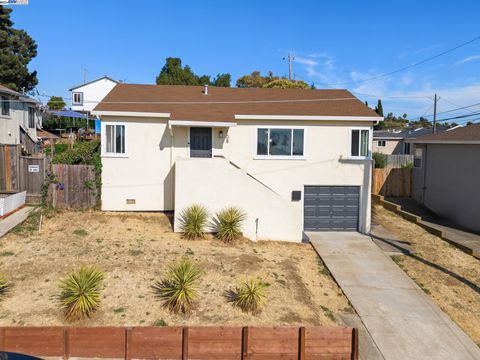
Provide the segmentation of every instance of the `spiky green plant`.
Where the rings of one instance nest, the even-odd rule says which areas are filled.
[[[266,289],[271,285],[259,277],[249,277],[241,282],[236,288],[235,291],[229,291],[226,295],[229,301],[235,306],[240,308],[244,311],[249,312],[257,312],[261,306],[265,303],[267,297],[266,293]]]
[[[100,306],[100,290],[105,276],[102,271],[94,267],[84,266],[78,270],[69,272],[63,280],[59,283],[60,293],[57,298],[64,313],[65,319],[70,321],[88,317]]]
[[[208,220],[209,214],[207,209],[203,205],[194,204],[187,208],[182,211],[179,218],[181,231],[184,238],[191,239],[201,238],[204,237]]]
[[[9,290],[12,285],[12,283],[6,279],[6,277],[2,274],[0,274],[0,296],[2,296],[6,294]]]
[[[194,305],[195,300],[198,298],[198,290],[197,292],[198,282],[202,273],[201,269],[195,264],[189,260],[184,259],[169,266],[166,278],[160,281],[157,281],[153,286],[155,293],[164,301],[164,306],[174,313],[186,313],[190,311]]]
[[[242,209],[235,207],[228,207],[216,213],[216,218],[215,216],[214,222],[216,230],[216,237],[225,242],[230,242],[234,240],[242,235],[242,230],[241,232],[242,225],[246,218],[246,214],[244,213]]]

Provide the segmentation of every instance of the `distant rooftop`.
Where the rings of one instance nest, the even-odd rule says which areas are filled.
[[[419,138],[411,139],[407,142],[418,143],[433,143],[456,144],[480,144],[480,124],[474,124],[470,125],[456,128],[446,131],[438,133],[423,136]]]

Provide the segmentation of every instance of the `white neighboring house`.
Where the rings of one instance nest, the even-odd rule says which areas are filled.
[[[302,241],[304,231],[357,231],[368,233],[370,229],[370,199],[372,160],[371,154],[373,125],[382,119],[347,90],[266,89],[118,84],[94,110],[91,114],[101,116],[102,168],[102,209],[109,211],[175,211],[174,229],[179,231],[181,210],[196,203],[205,205],[213,213],[228,206],[238,206],[246,212],[247,218],[243,226],[243,235],[253,240],[271,240]]]
[[[97,104],[112,90],[115,85],[119,83],[118,81],[114,80],[107,76],[102,77],[74,87],[68,90],[71,92],[71,110],[79,112],[90,113]]]
[[[37,137],[37,128],[41,128],[42,124],[41,103],[30,97],[14,91],[4,86],[0,85],[0,144],[21,144],[27,153],[35,153],[37,149],[37,145],[39,141]]]

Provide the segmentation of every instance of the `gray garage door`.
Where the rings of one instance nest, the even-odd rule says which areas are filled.
[[[305,186],[304,191],[304,231],[358,231],[359,198],[359,187],[355,186]]]

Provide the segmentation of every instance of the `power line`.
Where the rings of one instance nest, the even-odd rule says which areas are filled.
[[[456,111],[465,109],[476,106],[480,105],[480,101],[479,103],[477,103],[452,109],[441,112],[438,112],[437,115],[445,114],[448,113]],[[433,116],[433,114],[428,114],[430,115],[424,115],[420,117],[425,117],[425,118]],[[415,117],[411,119],[414,120],[421,118],[419,117]],[[442,98],[443,100],[443,97]]]
[[[375,76],[370,78],[359,80],[329,84],[321,84],[327,86],[331,86],[351,84],[360,83],[375,80],[391,76],[395,74],[423,64],[427,62],[431,61],[437,58],[452,52],[467,45],[476,41],[480,39],[480,36],[476,36],[476,37],[463,43],[456,46],[440,53],[425,59],[392,71]]]
[[[442,100],[446,101],[447,102],[452,105],[457,106],[461,108],[464,106],[458,104],[451,101],[450,101],[443,96],[442,95]],[[464,108],[468,111],[472,113],[476,112],[467,108]],[[472,107],[471,105],[470,107]]]

